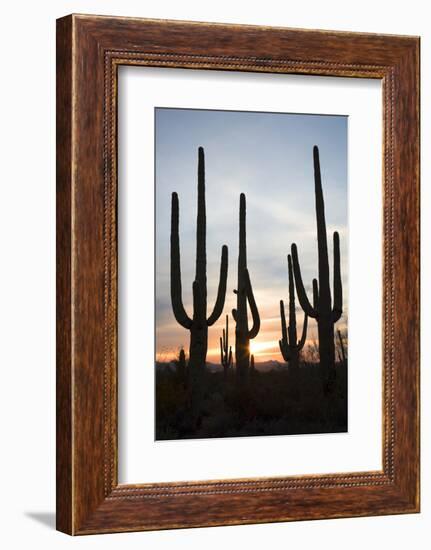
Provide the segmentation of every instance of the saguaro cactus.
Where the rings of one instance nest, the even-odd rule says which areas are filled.
[[[227,328],[223,329],[222,337],[220,337],[220,343],[221,363],[223,367],[224,371],[224,376],[226,380],[228,371],[232,364],[232,348],[229,344],[229,327],[228,320],[229,316],[226,314],[226,327]]]
[[[182,300],[182,292],[180,258],[179,227],[179,204],[177,192],[172,193],[171,224],[171,251],[170,255],[171,269],[171,299],[174,316],[179,324],[190,331],[189,370],[201,369],[205,366],[208,343],[208,327],[213,325],[220,316],[223,310],[225,300],[228,265],[228,249],[226,245],[222,246],[220,275],[216,301],[211,315],[207,318],[206,230],[205,174],[204,159],[204,149],[199,146],[198,155],[198,183],[196,249],[196,264],[195,279],[193,283],[193,318],[189,317],[185,310]]]
[[[296,314],[295,307],[295,289],[291,258],[288,254],[289,299],[289,324],[287,329],[286,324],[286,320],[283,300],[280,300],[280,311],[282,338],[279,342],[280,350],[284,359],[292,369],[296,369],[299,365],[299,355],[304,346],[306,340],[308,317],[307,313],[304,313],[304,317],[302,335],[299,341],[297,339]]]
[[[235,336],[235,347],[236,369],[237,374],[240,379],[244,379],[247,375],[249,369],[250,359],[250,339],[254,339],[257,335],[260,329],[260,316],[256,304],[247,267],[246,232],[246,196],[241,192],[240,199],[239,230],[238,282],[237,289],[233,291],[237,296],[237,308],[232,310],[232,314],[236,323]],[[253,322],[251,330],[248,326],[248,312],[247,303],[249,304]]]
[[[313,147],[314,165],[315,195],[316,221],[317,225],[318,259],[318,281],[313,279],[313,307],[307,296],[302,279],[296,244],[292,244],[291,248],[295,281],[299,301],[302,308],[308,316],[317,320],[318,327],[320,363],[325,379],[325,390],[332,375],[330,371],[335,365],[334,324],[339,320],[342,314],[342,285],[340,269],[340,249],[338,232],[334,232],[333,237],[334,250],[333,255],[333,269],[334,301],[332,306],[330,283],[327,238],[323,193],[322,188],[318,146]]]

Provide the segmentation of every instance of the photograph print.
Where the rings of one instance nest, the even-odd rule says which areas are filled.
[[[166,440],[334,433],[348,431],[348,237],[347,116],[166,108],[155,108],[155,344],[155,440]]]

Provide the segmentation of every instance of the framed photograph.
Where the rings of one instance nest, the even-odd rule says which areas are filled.
[[[57,529],[70,534],[83,534],[419,512],[419,39],[414,37],[108,17],[72,15],[57,20]]]

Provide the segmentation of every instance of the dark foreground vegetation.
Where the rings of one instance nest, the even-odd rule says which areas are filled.
[[[199,395],[193,394],[192,387],[185,373],[179,369],[171,369],[167,365],[157,369],[156,376],[156,440],[250,436],[347,432],[347,366],[345,362],[335,363],[333,379],[326,391],[322,388],[322,378],[319,365],[306,363],[293,370],[285,366],[265,372],[255,370],[250,373],[245,383],[238,383],[237,376],[233,368],[228,372],[203,370],[199,384]]]

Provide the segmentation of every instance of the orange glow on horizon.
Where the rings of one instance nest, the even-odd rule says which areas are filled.
[[[257,338],[250,341],[250,353],[254,355],[257,362],[265,362],[271,360],[284,362],[279,349],[279,345],[278,341],[281,336],[281,332],[279,328],[279,319],[268,316],[264,321],[265,325],[263,330],[261,330]],[[169,362],[177,359],[182,346],[185,351],[187,359],[189,354],[189,337],[188,333],[180,328],[176,329],[175,324],[174,327],[169,327],[168,332],[178,334],[176,342],[169,346],[156,348],[156,361],[161,362]],[[209,331],[209,337],[207,355],[207,362],[215,364],[220,364],[220,351],[219,338],[224,327],[224,321],[221,320],[216,326]],[[309,346],[315,346],[318,340],[316,323],[312,319],[308,326],[307,339],[304,348],[304,354]],[[232,348],[233,356],[235,362],[235,340],[234,331],[230,325],[229,344]],[[346,330],[346,324],[344,320],[336,326],[342,331]],[[302,326],[298,323],[297,331],[299,339],[302,331]]]

